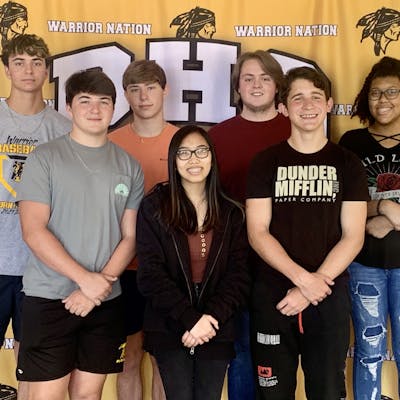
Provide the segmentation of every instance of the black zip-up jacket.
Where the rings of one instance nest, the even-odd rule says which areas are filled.
[[[189,247],[186,234],[179,230],[168,229],[157,216],[162,201],[168,194],[167,186],[159,186],[143,200],[138,212],[137,223],[137,253],[139,261],[138,276],[138,287],[147,300],[144,321],[145,342],[143,347],[152,354],[182,347],[181,338],[186,330],[190,331],[204,313],[211,315],[220,323],[217,335],[208,342],[195,348],[196,354],[204,358],[227,359],[234,357],[233,342],[235,337],[234,326],[234,317],[236,312],[246,305],[250,289],[250,276],[247,264],[248,245],[244,217],[241,211],[237,206],[225,199],[221,199],[221,228],[214,228],[212,240],[200,293],[197,300],[191,278]]]

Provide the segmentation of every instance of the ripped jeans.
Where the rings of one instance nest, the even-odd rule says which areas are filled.
[[[352,303],[352,312],[355,340],[355,346],[353,370],[353,387],[355,400],[376,400],[381,399],[381,377],[382,363],[386,357],[387,345],[386,325],[389,315],[391,320],[392,342],[393,352],[396,360],[397,370],[400,371],[400,268],[392,269],[387,269],[368,267],[353,261],[349,268],[350,276],[350,288]]]

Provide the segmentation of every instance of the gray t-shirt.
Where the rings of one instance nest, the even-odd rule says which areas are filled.
[[[98,272],[102,271],[121,239],[120,223],[125,209],[137,209],[143,196],[143,174],[139,163],[113,143],[107,142],[104,146],[97,148],[83,146],[71,139],[68,134],[38,147],[28,158],[17,201],[26,200],[48,204],[50,208],[49,230],[56,236],[70,255],[87,270]],[[53,299],[64,299],[77,288],[76,283],[43,264],[33,253],[23,277],[23,290],[27,295]],[[116,282],[108,299],[113,298],[120,294],[120,284]]]
[[[0,101],[0,108],[0,237],[0,275],[22,276],[29,256],[29,250],[22,239],[17,207],[15,202],[23,172],[25,161],[28,155],[38,145],[65,134],[71,130],[71,121],[47,105],[42,112],[32,115],[20,115],[11,110],[5,101]]]

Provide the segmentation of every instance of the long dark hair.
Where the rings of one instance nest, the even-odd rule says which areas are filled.
[[[383,57],[380,61],[373,65],[372,69],[366,78],[363,85],[354,102],[351,117],[358,116],[360,120],[360,122],[364,124],[368,122],[370,125],[374,124],[375,120],[370,111],[368,97],[371,86],[373,80],[377,78],[391,77],[392,76],[400,79],[400,60],[389,57]]]
[[[181,177],[177,169],[176,159],[178,150],[185,137],[193,133],[197,133],[203,137],[207,143],[211,154],[211,169],[206,179],[205,192],[208,206],[203,226],[203,231],[208,231],[219,227],[221,219],[221,200],[224,198],[240,207],[240,205],[227,197],[223,192],[221,188],[215,150],[211,141],[206,131],[202,128],[196,125],[188,125],[179,129],[173,137],[170,143],[168,154],[168,171],[169,181],[167,194],[161,203],[160,210],[160,216],[164,223],[170,228],[180,229],[187,234],[192,234],[198,231],[197,213],[194,206],[188,197],[182,185]]]

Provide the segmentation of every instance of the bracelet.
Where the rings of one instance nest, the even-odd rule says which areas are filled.
[[[377,203],[376,211],[378,216],[382,215],[381,211],[380,210],[380,206],[383,199],[379,199]]]

